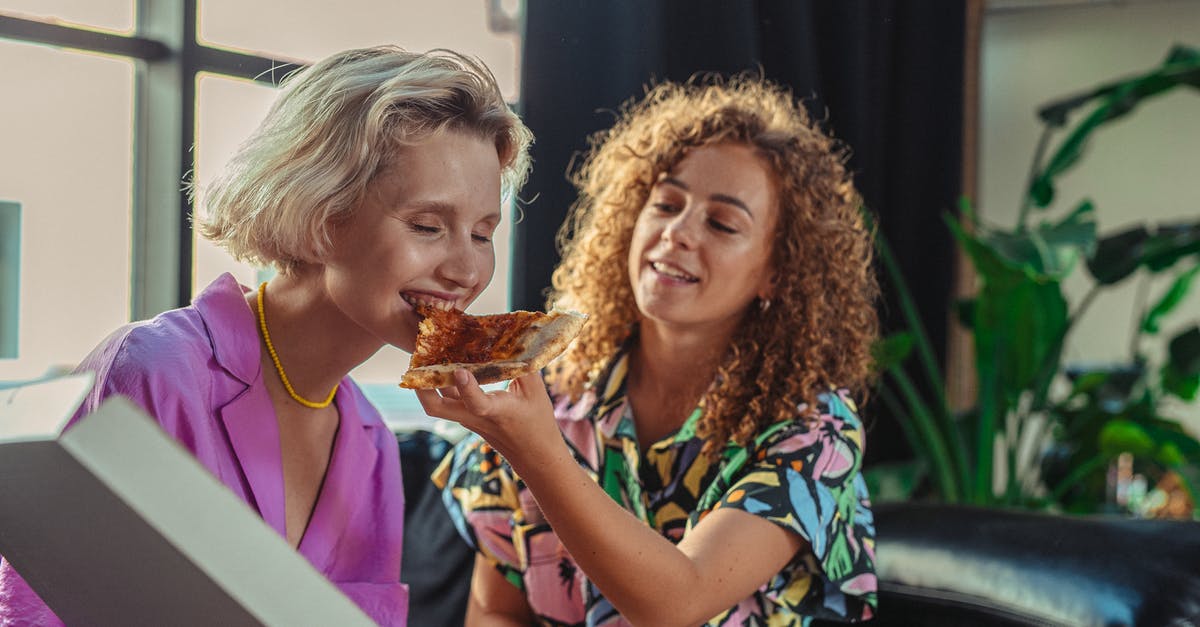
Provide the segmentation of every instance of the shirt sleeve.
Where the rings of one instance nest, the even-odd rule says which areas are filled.
[[[543,517],[533,497],[499,454],[477,436],[469,436],[456,446],[433,474],[434,483],[442,490],[443,501],[460,535],[510,582],[524,592],[534,615],[547,624],[583,625],[586,609],[583,600],[588,584],[582,572],[575,566],[568,553]]]
[[[875,528],[867,488],[860,473],[863,444],[862,426],[852,401],[842,392],[822,394],[816,422],[797,421],[772,433],[750,450],[740,473],[735,476],[714,508],[733,508],[757,515],[800,535],[809,546],[809,553],[801,556],[770,584],[777,602],[784,603],[802,614],[844,619],[868,619],[876,602],[876,583],[874,563]],[[792,585],[807,578],[805,585]]]
[[[432,475],[433,482],[442,492],[443,502],[458,532],[469,545],[497,567],[504,577],[519,588],[524,589],[524,573],[526,565],[526,532],[531,532],[520,503],[518,481],[502,457],[477,435],[471,435],[459,442],[447,455]]]

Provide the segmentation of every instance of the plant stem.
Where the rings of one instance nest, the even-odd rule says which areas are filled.
[[[1019,416],[1012,421],[1011,434],[1010,427],[1006,424],[1005,434],[1007,449],[1007,475],[1005,501],[1011,505],[1016,505],[1019,493],[1019,486],[1017,480],[1017,472],[1018,450],[1021,438],[1020,425],[1024,424],[1025,416]]]
[[[1042,133],[1035,151],[1016,225],[1017,233],[1024,234],[1027,230],[1027,218],[1032,205],[1031,190],[1041,169],[1045,153],[1054,128],[1049,124],[1044,124]]]
[[[975,445],[976,449],[974,481],[972,496],[975,504],[986,505],[994,499],[993,488],[994,458],[997,418],[1005,415],[1006,403],[993,377],[980,377],[978,406],[979,412]],[[999,356],[992,357],[998,360]]]
[[[1097,468],[1102,466],[1108,462],[1108,458],[1101,455],[1092,458],[1076,467],[1059,485],[1055,487],[1050,496],[1050,500],[1054,502],[1059,502],[1069,489],[1078,483]]]
[[[1044,409],[1048,398],[1050,380],[1058,370],[1058,365],[1061,361],[1061,355],[1065,345],[1067,337],[1079,319],[1091,305],[1101,288],[1101,284],[1095,284],[1085,295],[1076,309],[1069,317],[1051,350],[1047,352],[1034,381],[1034,389],[1035,395],[1031,408],[1035,410]]]
[[[945,382],[933,352],[932,345],[911,295],[911,291],[900,270],[899,265],[886,239],[877,233],[875,239],[879,256],[889,276],[895,285],[904,319],[914,339],[920,361],[935,397],[936,405],[936,415],[949,442],[953,464],[960,474],[959,478],[963,486],[971,485],[968,473],[966,447],[957,423],[951,414],[945,393]]]
[[[961,496],[955,473],[954,463],[948,453],[944,435],[939,432],[930,412],[921,398],[912,382],[899,364],[888,369],[913,413],[911,417],[927,445],[933,471],[944,498],[951,503],[959,502]]]
[[[925,441],[915,429],[912,419],[904,409],[903,403],[886,384],[878,386],[877,391],[880,398],[896,420],[898,420],[903,431],[917,457],[929,463],[931,458],[929,450]]]
[[[1138,361],[1138,348],[1141,329],[1147,314],[1147,307],[1145,303],[1147,296],[1149,276],[1142,276],[1137,288],[1133,306],[1133,311],[1134,317],[1129,348],[1130,362],[1134,363]]]

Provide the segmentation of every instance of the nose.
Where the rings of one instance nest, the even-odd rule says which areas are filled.
[[[686,209],[671,217],[663,229],[661,239],[665,242],[676,245],[685,249],[691,249],[696,245],[697,235],[694,223],[694,211]]]
[[[471,249],[470,235],[464,238],[458,237],[444,249],[443,258],[437,268],[437,273],[440,278],[461,288],[474,288],[478,282],[482,271],[478,266],[476,256]]]

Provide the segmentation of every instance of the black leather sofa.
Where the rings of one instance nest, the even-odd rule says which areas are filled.
[[[1200,625],[1200,523],[1140,520],[1112,517],[1069,517],[1018,511],[907,503],[882,505],[875,507],[878,535],[879,615],[874,625],[998,626],[1022,625],[1171,626]]]
[[[1020,511],[915,503],[876,505],[879,600],[878,618],[868,623],[877,627],[1063,625],[1078,626],[1200,626],[1200,523],[1135,520],[1112,517],[1066,517]],[[411,612],[409,624],[422,627],[459,626],[462,622],[473,557],[456,534],[427,476],[449,447],[442,439],[422,431],[399,436],[408,506],[402,578],[410,584]],[[827,626],[837,624],[818,620],[813,625]]]

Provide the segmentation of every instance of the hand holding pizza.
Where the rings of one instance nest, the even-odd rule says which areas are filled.
[[[416,389],[416,394],[424,409],[429,415],[457,422],[482,437],[506,458],[519,473],[524,461],[545,458],[540,446],[562,446],[562,439],[554,419],[553,408],[539,370],[514,379],[505,390],[485,391],[480,387],[472,373],[465,369],[453,371],[453,386],[439,389]]]
[[[526,459],[544,459],[550,449],[538,449],[537,444],[561,445],[562,440],[555,423],[552,406],[541,376],[541,369],[565,349],[582,328],[587,316],[576,312],[557,310],[547,313],[523,311],[474,317],[459,310],[421,307],[417,310],[423,315],[410,368],[399,385],[414,389],[428,415],[455,421],[484,438],[512,463],[514,455]],[[484,392],[479,384],[511,380],[507,390]]]

